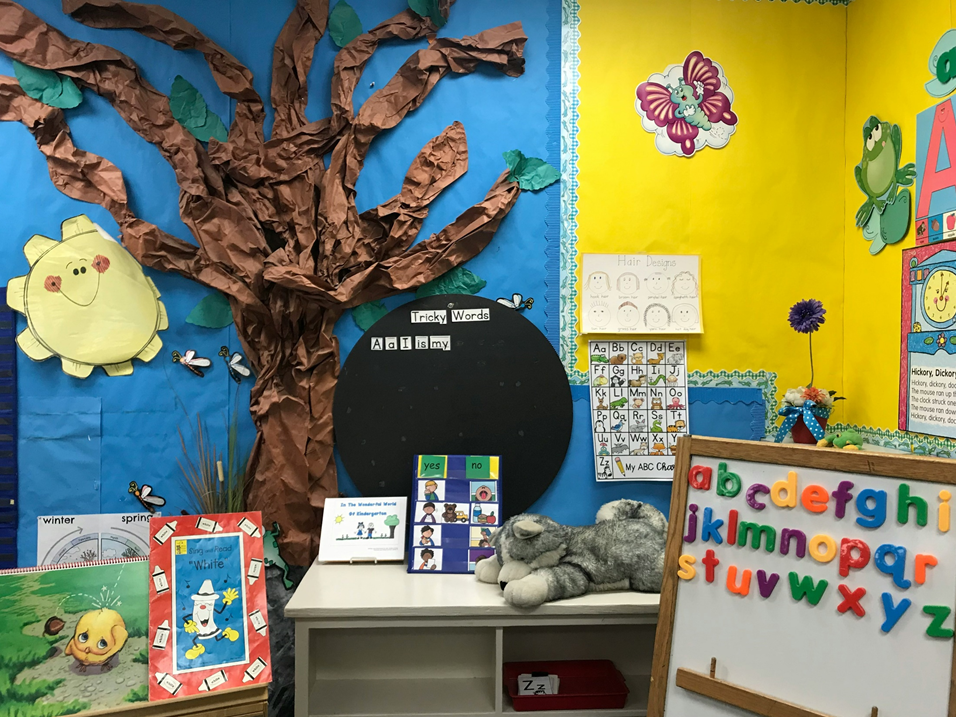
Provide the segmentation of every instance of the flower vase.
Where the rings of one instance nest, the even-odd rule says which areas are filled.
[[[817,440],[812,434],[801,416],[797,420],[791,430],[791,435],[795,443],[806,444],[816,444]],[[825,432],[828,420],[828,416],[823,416],[815,415],[814,418]]]

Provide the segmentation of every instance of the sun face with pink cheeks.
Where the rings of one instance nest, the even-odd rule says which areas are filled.
[[[158,353],[162,345],[157,332],[167,328],[168,320],[156,287],[126,250],[84,215],[63,222],[61,242],[38,235],[31,238],[23,249],[31,267],[28,275],[12,278],[8,284],[8,305],[27,316],[27,328],[17,338],[18,345],[32,360],[40,361],[58,355],[65,373],[81,378],[89,376],[95,366],[102,366],[109,376],[132,374],[132,357],[148,361]]]

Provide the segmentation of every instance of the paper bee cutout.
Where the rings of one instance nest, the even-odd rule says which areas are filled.
[[[237,384],[241,383],[242,379],[250,377],[251,373],[250,369],[242,363],[245,358],[241,353],[237,352],[230,353],[228,346],[222,346],[218,355],[222,357],[226,363],[228,372],[230,376]]]
[[[163,507],[167,501],[163,498],[154,494],[150,485],[145,484],[138,486],[136,482],[130,482],[128,492],[134,495],[145,509],[152,513],[156,513],[156,507]]]
[[[178,363],[186,368],[199,377],[205,377],[201,368],[207,368],[211,366],[211,359],[196,356],[195,350],[187,350],[183,355],[176,351],[171,352],[173,363]]]
[[[514,310],[531,309],[535,300],[529,297],[527,300],[524,300],[522,295],[518,293],[513,294],[511,299],[503,298],[498,298],[496,302]]]

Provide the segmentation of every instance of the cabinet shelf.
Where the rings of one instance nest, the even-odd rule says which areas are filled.
[[[480,584],[471,576],[409,576],[402,565],[357,566],[316,564],[310,569],[285,612],[296,620],[296,717],[484,717],[516,714],[502,676],[504,662],[591,659],[610,659],[624,675],[630,692],[624,709],[547,711],[532,713],[544,717],[642,717],[646,715],[658,596],[630,592],[599,593],[543,605],[535,610],[518,610],[506,604],[497,586]]]

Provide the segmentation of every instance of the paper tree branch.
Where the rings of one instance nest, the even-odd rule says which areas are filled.
[[[249,465],[248,505],[282,526],[281,548],[291,563],[306,565],[316,554],[324,498],[337,495],[330,406],[339,369],[338,345],[332,329],[344,309],[418,287],[470,259],[486,246],[522,191],[504,172],[483,200],[438,233],[412,247],[433,199],[467,170],[468,149],[463,126],[455,122],[423,148],[409,168],[399,193],[382,205],[358,215],[354,190],[372,140],[420,106],[442,76],[471,73],[484,61],[512,77],[522,74],[525,37],[517,23],[460,39],[432,37],[429,47],[412,54],[391,80],[354,113],[352,96],[363,70],[382,40],[429,37],[436,29],[433,21],[406,10],[354,39],[335,57],[330,117],[314,123],[305,122],[306,80],[316,44],[326,29],[329,0],[298,0],[275,45],[272,97],[277,119],[272,139],[263,139],[263,108],[246,67],[183,19],[157,6],[111,0],[64,0],[63,8],[84,24],[99,28],[129,28],[179,50],[192,49],[204,54],[220,90],[237,101],[236,117],[225,144],[211,140],[208,151],[173,118],[167,97],[149,85],[129,58],[105,46],[72,40],[10,0],[0,0],[0,51],[33,67],[58,71],[106,98],[135,132],[158,147],[175,172],[180,188],[180,213],[198,245],[186,243],[131,215],[122,176],[112,163],[74,147],[62,112],[26,97],[12,78],[0,78],[0,119],[22,121],[48,159],[52,181],[64,194],[105,206],[119,223],[126,246],[145,266],[178,272],[223,292],[229,298],[238,335],[257,378],[249,407],[258,432]],[[438,6],[446,17],[451,3],[444,0]],[[322,156],[332,152],[328,171]]]
[[[329,12],[329,0],[298,0],[285,24],[274,47],[273,59],[272,104],[275,110],[274,136],[284,136],[306,124],[305,109],[308,98],[307,76],[312,62],[315,46],[326,31]]]

